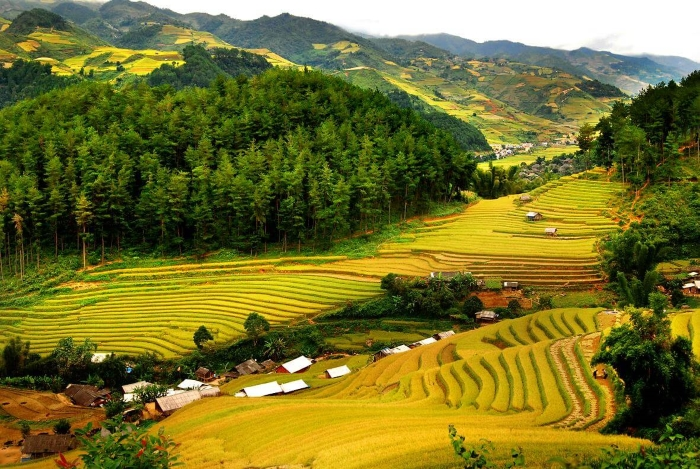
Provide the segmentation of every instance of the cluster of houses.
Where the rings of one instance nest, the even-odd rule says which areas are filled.
[[[501,159],[517,154],[522,153],[526,153],[531,151],[535,145],[531,143],[523,143],[521,144],[514,144],[492,145],[492,148],[494,152],[495,159]]]
[[[244,388],[234,395],[236,397],[261,397],[287,394],[309,388],[309,386],[304,380],[300,379],[280,384],[276,380]],[[293,374],[305,372],[310,368],[314,361],[304,356],[300,356],[295,359],[285,363],[276,368],[275,372],[279,374]],[[331,379],[340,377],[348,374],[352,371],[345,365],[333,368],[326,370],[326,377]],[[256,369],[257,362],[250,360],[241,365],[251,369]]]
[[[686,295],[692,296],[700,294],[700,280],[696,280],[700,274],[694,271],[688,273],[686,282],[682,285],[683,293]]]
[[[391,348],[385,348],[375,353],[372,360],[377,361],[388,356],[403,353],[423,345],[428,345],[455,335],[454,330],[447,331],[438,333],[432,336],[410,344],[408,345],[401,345]]]

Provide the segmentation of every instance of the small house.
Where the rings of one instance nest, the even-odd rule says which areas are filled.
[[[190,403],[201,399],[202,397],[199,390],[192,390],[169,396],[160,397],[156,399],[156,409],[166,416]]]
[[[236,396],[255,397],[261,397],[279,394],[283,394],[283,390],[277,382],[278,381],[270,382],[258,385],[244,388],[241,393],[237,393]]]
[[[288,383],[284,383],[280,385],[281,388],[285,395],[286,394],[291,393],[300,390],[309,388],[309,385],[300,379],[300,380],[293,381]]]
[[[532,201],[532,197],[528,194],[522,194],[519,199],[521,203],[526,204],[524,203],[528,203]]]
[[[428,337],[430,338],[423,339],[419,341],[409,344],[409,348],[413,349],[414,348],[425,345],[429,345],[429,344],[437,342],[437,340],[433,337]]]
[[[685,284],[682,286],[683,292],[684,294],[691,295],[697,295],[700,291],[700,281],[696,280],[695,281],[689,282]]]
[[[351,371],[347,365],[343,365],[343,366],[333,368],[326,370],[326,376],[331,379],[343,376],[351,373]]]
[[[313,363],[311,360],[304,356],[300,356],[300,357],[283,364],[276,369],[276,373],[297,373],[307,371]]]
[[[195,375],[197,379],[198,380],[205,383],[212,381],[216,379],[216,377],[215,373],[204,367],[200,367],[195,371]]]
[[[543,219],[543,215],[542,214],[538,212],[530,211],[531,212],[527,212],[526,217],[527,221],[539,221]]]
[[[698,276],[698,272],[693,271],[691,272],[687,273],[688,277],[693,278]]]
[[[61,434],[49,435],[30,435],[26,437],[22,446],[22,461],[37,459],[56,455],[59,453],[64,453],[77,448],[78,444],[74,436]]]
[[[450,331],[446,331],[438,333],[432,336],[432,338],[436,340],[436,341],[446,339],[450,337],[455,335],[455,332],[452,330],[448,330]]]
[[[176,386],[180,389],[185,390],[190,390],[194,389],[197,390],[201,388],[201,387],[205,385],[205,383],[195,380],[190,379],[186,379]]]
[[[498,315],[494,311],[488,310],[483,310],[476,313],[476,320],[478,321],[489,322],[494,322],[498,319]]]
[[[506,290],[515,291],[519,289],[520,287],[519,282],[505,281],[503,283],[503,289]]]
[[[98,407],[105,403],[109,399],[110,395],[109,390],[103,389],[101,390],[94,386],[78,384],[69,384],[64,391],[64,394],[72,400],[75,405],[86,407]]]
[[[140,382],[130,383],[132,384],[123,385],[122,388],[124,395],[128,394],[132,394],[136,392],[138,389],[146,387],[151,385],[151,383],[144,381],[138,381]]]
[[[545,228],[544,233],[545,231],[545,235],[555,237],[557,236],[557,228],[553,227],[547,227],[549,228]]]
[[[410,349],[407,345],[400,345],[393,348],[385,348],[374,354],[374,361],[378,361],[378,360],[387,356],[393,355],[409,351]]]
[[[254,359],[250,359],[236,366],[235,368],[239,375],[242,376],[259,373],[263,371],[263,368]]]
[[[263,372],[271,371],[271,370],[275,369],[275,363],[273,360],[269,359],[264,361],[260,364],[263,369]]]

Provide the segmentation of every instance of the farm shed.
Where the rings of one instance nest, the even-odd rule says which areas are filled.
[[[449,331],[446,331],[438,333],[432,336],[436,341],[439,340],[445,339],[454,335],[456,333],[452,330]]]
[[[123,385],[122,388],[124,394],[133,394],[137,389],[145,387],[150,385],[152,384],[146,381],[138,381],[140,382],[130,383],[132,384]]]
[[[269,359],[264,361],[260,364],[263,369],[263,371],[267,371],[271,370],[275,368],[275,363],[273,360]]]
[[[537,212],[531,212],[533,211],[526,213],[526,217],[527,221],[538,221],[543,219],[543,215],[541,213]]]
[[[261,397],[279,394],[283,393],[283,390],[276,381],[266,383],[254,386],[243,388],[242,392],[244,396],[251,397]],[[236,394],[237,396],[240,394]]]
[[[110,394],[109,390],[103,389],[101,390],[94,386],[78,384],[69,384],[64,391],[64,394],[72,400],[77,405],[85,407],[98,407],[104,403],[109,398]]]
[[[522,194],[519,199],[521,203],[528,203],[532,201],[532,197],[528,194]]]
[[[413,343],[408,346],[412,349],[423,345],[427,345],[438,341],[433,337],[428,337],[430,338],[423,339],[419,341]]]
[[[682,287],[684,294],[695,295],[699,293],[700,291],[700,281],[695,281],[686,283]]]
[[[206,383],[214,380],[216,377],[215,373],[204,367],[199,367],[195,372],[196,379],[205,383]]]
[[[343,366],[333,368],[326,370],[326,376],[329,378],[335,378],[343,376],[351,373],[351,371],[347,365],[343,365]]]
[[[184,392],[170,396],[160,397],[156,399],[156,409],[165,415],[169,415],[176,410],[190,403],[201,399],[202,397],[199,390],[192,390],[190,391]]]
[[[503,283],[503,289],[505,289],[513,291],[518,290],[520,287],[519,282],[515,282],[505,281]]]
[[[489,321],[493,322],[497,320],[498,316],[494,311],[488,310],[483,310],[476,313],[476,320],[485,321]]]
[[[264,370],[254,359],[250,359],[234,367],[239,375],[243,376],[258,373]]]
[[[309,385],[304,382],[302,379],[294,381],[288,383],[284,383],[280,385],[281,388],[285,395],[286,394],[291,393],[300,390],[309,388]]]
[[[111,355],[111,353],[93,353],[91,360],[92,363],[100,363],[104,362],[105,359]]]
[[[195,380],[190,379],[186,379],[176,386],[180,389],[188,390],[193,389],[198,389],[202,387],[205,383]]]
[[[296,373],[306,371],[312,364],[311,360],[304,356],[300,356],[300,357],[283,364],[276,369],[276,373]]]
[[[385,348],[374,354],[374,361],[376,361],[387,356],[405,352],[410,350],[409,346],[404,345],[400,345],[393,348]]]
[[[74,436],[70,435],[58,435],[30,435],[25,438],[22,448],[22,461],[41,458],[51,456],[69,451],[76,448],[78,444]]]
[[[545,235],[550,236],[557,236],[557,233],[558,229],[554,227],[547,227],[549,228],[545,228],[544,233],[545,231]]]

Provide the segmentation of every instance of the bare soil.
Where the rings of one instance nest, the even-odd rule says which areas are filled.
[[[22,438],[18,423],[23,420],[30,422],[32,429],[31,435],[45,432],[52,433],[51,427],[57,419],[67,418],[71,423],[72,428],[83,428],[89,421],[95,425],[104,419],[104,410],[74,406],[65,395],[51,393],[0,387],[0,415],[4,415],[8,418],[0,422],[0,441],[3,445],[0,449],[0,465],[20,462],[21,456],[21,444]],[[45,427],[41,423],[45,421]]]

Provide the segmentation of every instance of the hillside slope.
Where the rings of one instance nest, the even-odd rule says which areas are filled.
[[[650,84],[673,80],[678,81],[685,75],[696,69],[700,69],[700,64],[683,58],[650,55],[638,57],[627,56],[584,48],[568,51],[544,47],[529,46],[511,41],[488,41],[481,43],[448,34],[427,34],[412,36],[401,36],[407,39],[423,41],[467,58],[505,58],[530,64],[558,68],[567,72],[579,75],[585,75],[616,86],[630,93],[636,93]]]

